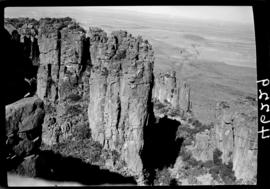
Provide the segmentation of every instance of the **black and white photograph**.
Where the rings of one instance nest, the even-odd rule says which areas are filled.
[[[252,6],[141,6],[44,6],[4,7],[4,42],[9,61],[6,66],[12,73],[5,81],[7,95],[5,99],[5,134],[7,181],[8,186],[149,186],[232,185],[257,185],[258,129],[258,116],[257,71],[254,17]]]

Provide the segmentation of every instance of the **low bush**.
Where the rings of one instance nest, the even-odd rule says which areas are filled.
[[[227,164],[222,163],[222,161],[221,157],[222,153],[220,150],[216,149],[215,149],[213,153],[213,158],[212,167],[211,164],[209,161],[205,163],[204,162],[204,167],[210,167],[210,169],[209,171],[213,178],[216,180],[219,178],[221,178],[224,183],[227,184],[234,184],[236,180],[233,169],[233,165],[231,161]]]
[[[50,150],[55,151],[53,152],[59,153],[65,156],[71,156],[73,157],[82,159],[83,161],[87,161],[92,163],[97,162],[99,162],[102,150],[102,145],[97,142],[95,142],[89,139],[86,139],[82,140],[77,140],[73,141],[73,140],[67,142],[61,143],[56,144],[52,146]]]
[[[154,185],[163,185],[168,186],[174,184],[175,184],[174,180],[171,176],[170,172],[169,172],[168,168],[164,168],[160,171],[161,170],[156,170],[156,177],[154,181]]]
[[[73,94],[71,94],[67,97],[67,101],[68,100],[72,102],[77,102],[82,99],[82,96],[77,94],[71,93]]]
[[[70,106],[69,106],[66,108],[65,115],[69,115],[76,116],[83,113],[82,109],[80,105],[72,105]]]
[[[183,115],[182,114],[182,113],[180,109],[171,109],[168,113],[168,115],[174,117]]]
[[[76,140],[80,140],[89,139],[91,135],[91,131],[88,124],[86,123],[82,123],[80,124],[79,124],[75,126],[74,126],[72,134],[75,138]]]
[[[44,107],[46,114],[52,114],[56,112],[56,107],[50,103],[47,104],[46,103]]]

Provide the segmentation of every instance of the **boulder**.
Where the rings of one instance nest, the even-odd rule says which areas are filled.
[[[23,158],[37,152],[38,149],[41,143],[41,137],[42,125],[45,114],[44,107],[42,100],[35,96],[33,97],[25,98],[6,106],[6,132],[7,140],[6,142],[8,150],[8,158],[12,160],[15,156],[18,157]]]

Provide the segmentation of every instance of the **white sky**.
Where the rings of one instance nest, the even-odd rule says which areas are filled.
[[[57,10],[64,12],[72,9],[78,11],[79,9],[87,11],[95,10],[96,11],[100,10],[115,11],[122,11],[146,14],[151,15],[173,17],[182,17],[202,20],[215,20],[235,22],[242,23],[253,23],[253,12],[251,6],[109,6],[105,7],[55,7],[57,8],[51,7],[14,7],[6,8],[5,12],[5,16],[10,17],[14,17],[19,16],[22,12],[26,14],[29,12],[39,10],[45,11],[46,9],[50,11],[55,10],[57,13]]]

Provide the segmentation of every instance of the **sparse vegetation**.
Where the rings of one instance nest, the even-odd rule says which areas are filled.
[[[71,106],[67,106],[65,113],[65,115],[69,115],[76,116],[82,113],[82,110],[80,105],[69,105]]]
[[[173,185],[175,184],[175,180],[172,178],[170,173],[168,169],[169,168],[164,168],[160,171],[161,170],[156,170],[156,179],[154,181],[154,185],[164,185],[162,186],[166,185],[165,186]]]
[[[43,145],[42,150],[49,150],[47,149],[54,151],[55,153],[59,153],[66,157],[71,156],[73,157],[82,159],[83,161],[92,163],[99,162],[102,150],[102,145],[97,142],[95,142],[89,139],[86,139],[82,140],[72,140],[62,143],[54,144],[54,145],[50,147],[45,145]]]
[[[77,94],[71,93],[73,94],[71,94],[67,97],[67,101],[68,100],[71,102],[77,102],[81,100],[82,98],[82,96]]]
[[[52,114],[56,112],[56,107],[50,103],[46,103],[44,107],[46,114]]]
[[[179,126],[176,135],[176,139],[179,138],[185,139],[183,145],[187,145],[191,144],[192,140],[193,142],[197,133],[204,132],[206,130],[210,130],[214,125],[213,123],[209,124],[203,124],[199,121],[193,118],[190,118],[188,122],[191,124],[186,124]],[[193,127],[189,126],[192,125]]]
[[[76,125],[73,130],[72,134],[73,138],[74,136],[76,140],[80,140],[89,139],[91,135],[91,132],[88,124],[84,123],[82,123],[77,125]]]

